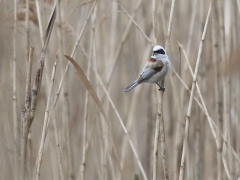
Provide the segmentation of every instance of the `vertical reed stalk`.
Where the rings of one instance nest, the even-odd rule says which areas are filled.
[[[211,11],[211,7],[212,5],[210,4],[208,13],[204,28],[200,44],[198,54],[195,70],[193,78],[192,86],[189,103],[187,112],[185,128],[184,139],[182,154],[181,163],[180,171],[179,176],[179,180],[183,180],[184,171],[185,167],[185,157],[187,145],[188,137],[189,128],[191,112],[192,105],[195,89],[197,79],[199,63],[200,63],[200,59],[202,51],[203,44],[205,37],[206,32]]]
[[[153,30],[153,41],[154,45],[157,45],[157,4],[156,0],[152,0],[152,16]]]
[[[50,90],[48,94],[48,98],[45,112],[43,128],[42,132],[41,141],[38,153],[38,155],[35,168],[36,168],[36,174],[35,179],[38,180],[40,176],[40,170],[42,159],[44,147],[46,136],[48,128],[49,121],[50,115],[49,116],[50,105],[52,94],[53,87],[55,75],[56,70],[57,66],[58,58],[58,54],[55,59],[52,72],[51,81]]]
[[[25,3],[25,29],[26,33],[25,31],[26,35],[26,68],[27,70],[28,63],[27,59],[29,56],[29,0],[26,0]],[[31,154],[32,149],[31,146],[31,136],[29,131],[28,142],[29,142],[28,145],[27,150],[28,148],[29,155],[29,159],[27,161],[29,162],[27,166],[28,170],[30,170],[30,168],[31,164],[30,166]],[[31,171],[28,171],[29,176],[30,178],[30,175]]]
[[[55,141],[57,156],[57,160],[59,175],[60,179],[62,180],[64,179],[63,168],[62,158],[58,134],[57,123],[56,116],[55,112],[56,110],[55,108],[56,104],[55,103],[52,109],[52,115],[54,134]],[[57,32],[59,43],[59,52],[57,52],[55,61],[59,59],[60,62],[62,62],[62,58],[61,56],[63,53],[63,45],[62,38],[61,15],[61,9],[60,2],[58,2],[57,7],[57,13],[58,25]],[[36,0],[37,11],[38,15],[38,22],[39,20],[41,24],[39,25],[40,35],[42,37],[42,27],[40,11],[39,4],[38,0]],[[42,38],[42,45],[44,42],[44,40]],[[47,81],[49,81],[47,76],[46,75]],[[64,108],[66,106],[62,107]],[[59,55],[60,53],[60,57]],[[65,105],[67,104],[63,104]],[[55,173],[56,175],[56,172]]]
[[[217,121],[217,125],[219,130],[217,134],[218,143],[219,145],[217,148],[217,179],[222,179],[222,163],[221,156],[222,148],[221,143],[222,145],[221,134],[221,117],[219,103],[220,105],[219,85],[219,81],[218,74],[219,76],[217,65],[218,65],[217,58],[219,58],[219,56],[217,56],[218,42],[217,33],[217,15],[218,17],[217,8],[217,2],[215,1],[213,1],[213,6],[212,25],[212,49],[213,59],[214,75],[215,85],[214,83],[215,93],[215,112]]]
[[[168,171],[166,161],[167,161],[166,156],[165,137],[164,127],[163,114],[163,99],[164,91],[160,91],[162,92],[158,92],[158,104],[157,113],[156,128],[155,132],[154,149],[153,169],[153,179],[155,180],[156,178],[157,161],[158,155],[158,145],[159,133],[160,131],[161,152],[163,169],[164,175],[164,179],[167,180],[169,179]],[[170,40],[172,25],[173,15],[175,4],[175,0],[172,0],[171,8],[170,13],[168,28],[166,40],[165,45],[165,49],[167,52],[169,44]],[[166,80],[162,80],[161,85],[163,88],[164,86],[164,81]]]
[[[201,108],[206,116],[212,132],[214,139],[216,143],[217,149],[220,149],[221,143],[222,142],[221,139],[224,139],[223,135],[221,133],[221,129],[218,129],[217,125],[214,122],[211,118],[209,114],[204,101],[200,90],[199,87],[198,83],[196,83],[196,85],[197,91],[201,101],[202,105],[196,100],[196,97],[195,100],[198,104],[200,108]],[[190,70],[192,76],[193,78],[193,72],[187,57],[186,53],[183,48],[183,51],[188,64],[188,66]],[[232,148],[232,152],[235,157],[235,158],[237,161],[239,165],[240,163],[239,164],[239,159],[236,155],[236,154]],[[226,174],[228,170],[227,164],[225,164],[226,168],[225,167]],[[217,133],[221,134],[219,135],[220,140],[218,140]],[[227,144],[226,141],[225,143]],[[219,132],[216,132],[217,131]]]
[[[26,4],[25,7],[26,5],[25,19],[25,23],[26,37],[26,52],[27,56],[25,57],[29,57],[29,0],[26,0]]]
[[[198,1],[196,0],[194,0],[192,7],[192,13],[190,23],[189,35],[188,38],[186,50],[186,51],[189,56],[192,41],[193,39],[194,25],[196,22],[196,17],[197,7],[198,7],[197,5]],[[187,69],[187,67],[183,68],[186,69]]]
[[[180,152],[182,148],[181,149],[183,139],[182,138],[182,130],[184,126],[183,121],[183,111],[182,113],[183,105],[183,96],[181,96],[183,93],[185,88],[181,87],[179,92],[179,88],[178,83],[176,78],[172,78],[173,82],[172,81],[172,85],[175,85],[176,89],[173,93],[174,93],[173,97],[179,97],[176,103],[179,108],[178,107],[177,116],[179,118],[175,119],[178,121],[176,127],[174,141],[173,162],[173,166],[172,171],[173,169],[173,174],[172,178],[175,180],[177,180],[178,179],[179,159],[181,152]],[[180,71],[181,73],[182,69],[182,67]],[[175,89],[174,87],[173,89]],[[181,57],[180,58],[181,60]],[[182,65],[182,62],[181,63]]]
[[[230,108],[229,95],[230,81],[229,76],[222,73],[221,74],[222,78],[223,94],[223,121],[224,119],[223,125],[224,129],[227,129],[227,136],[225,139],[230,142],[227,143],[231,144],[231,136],[230,123],[231,125],[230,118]],[[220,50],[221,60],[221,68],[223,69],[227,64],[229,56],[230,55],[228,51],[229,45],[230,47],[229,41],[226,40],[226,29],[224,21],[224,8],[223,10],[224,5],[223,2],[219,1],[218,2],[219,21],[220,31],[220,44],[221,52]],[[232,156],[231,152],[229,148],[231,146],[227,146],[226,155],[227,157],[226,162],[227,160],[230,161],[223,166],[229,165],[230,166],[228,169],[231,176],[232,170]]]
[[[85,180],[85,176],[86,162],[86,156],[87,132],[88,113],[89,96],[88,91],[86,91],[85,101],[84,108],[84,116],[83,133],[83,146],[82,157],[82,161],[80,169],[81,174],[80,176],[81,180]],[[91,41],[91,47],[90,49],[92,50],[91,52],[92,56],[91,57],[88,61],[87,73],[87,77],[89,80],[90,76],[90,68],[92,64],[92,62],[91,64],[94,51],[93,53],[93,47],[92,49],[94,42],[95,44],[95,40],[93,40],[93,34],[95,33],[96,13],[97,8],[95,8],[95,9],[92,16],[92,24]]]
[[[17,60],[16,54],[17,52],[17,46],[16,42],[17,34],[17,4],[18,6],[17,0],[14,0],[14,22],[13,47],[13,52],[12,71],[12,80],[13,90],[12,94],[13,116],[14,135],[14,174],[15,180],[19,179],[18,174],[18,163],[19,165],[18,156],[18,145],[17,147],[18,141],[18,129],[17,110],[17,94],[16,96],[17,90],[16,88],[17,84],[16,66]]]
[[[83,143],[82,160],[80,170],[81,174],[80,178],[81,180],[85,180],[85,176],[86,162],[86,152],[87,136],[87,129],[88,113],[88,105],[89,99],[88,101],[89,97],[88,93],[86,90],[86,94],[84,106],[84,116],[83,133]],[[88,80],[89,78],[90,69],[89,66],[91,65],[91,61],[89,61],[88,64],[87,75]]]
[[[52,30],[55,20],[56,15],[55,8],[56,2],[53,7],[52,13],[49,20],[48,27],[46,31],[44,43],[40,57],[40,61],[35,80],[33,86],[31,94],[31,98],[28,98],[32,101],[29,104],[29,113],[25,113],[25,111],[22,112],[22,124],[21,143],[21,158],[20,156],[21,162],[21,179],[24,180],[25,178],[26,155],[27,147],[27,139],[32,122],[35,116],[35,112],[37,104],[37,97],[40,90],[42,77],[43,69],[44,67],[45,55],[48,45]],[[30,115],[26,117],[27,116],[30,112]]]
[[[41,39],[42,47],[44,44],[44,37],[43,28],[42,21],[42,17],[41,13],[40,8],[39,0],[35,0],[37,13],[38,20],[39,30]]]
[[[26,162],[27,144],[27,139],[30,126],[30,116],[31,98],[31,76],[32,68],[33,54],[34,48],[31,47],[29,56],[27,73],[26,78],[25,98],[25,106],[23,110],[22,109],[21,120],[22,127],[21,138],[21,165],[20,169],[21,175],[21,179],[24,180],[26,179],[25,170],[26,172]]]
[[[222,157],[223,165],[227,175],[228,180],[231,180],[232,178],[228,168],[226,158],[227,160],[227,144],[226,146],[227,138],[227,131],[226,129],[224,140],[223,146]]]
[[[195,174],[194,172],[195,176],[187,179],[192,179],[199,180],[203,179],[201,175],[201,165],[202,160],[201,155],[201,150],[204,148],[201,148],[201,130],[200,126],[202,118],[201,118],[203,115],[198,112],[200,111],[199,108],[197,113],[200,114],[200,118],[197,121],[195,129],[196,129],[195,136],[196,136],[195,139],[195,152],[196,156],[195,160],[195,164],[194,168],[189,167],[190,173],[191,171],[193,175],[193,169],[195,169]],[[188,158],[189,161],[191,160],[190,155]],[[191,165],[189,163],[187,164]],[[189,148],[188,149],[189,151]]]
[[[57,158],[58,162],[59,174],[61,180],[64,180],[63,168],[62,159],[59,140],[58,136],[57,125],[57,124],[55,116],[55,112],[53,112],[53,125],[54,131],[55,143],[57,151]]]
[[[157,172],[158,156],[158,147],[159,141],[160,125],[160,118],[157,117],[156,119],[156,123],[155,134],[154,141],[153,158],[153,172],[152,179],[155,180],[157,179]],[[157,15],[156,0],[153,0],[152,3],[152,15],[153,31],[153,41],[154,45],[157,45],[157,22],[156,17]],[[161,110],[161,107],[158,108]],[[162,101],[161,99],[160,103]]]
[[[240,0],[237,0],[238,11],[240,15]]]

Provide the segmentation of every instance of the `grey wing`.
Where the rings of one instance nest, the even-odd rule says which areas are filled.
[[[149,78],[157,72],[150,68],[146,68],[144,69],[143,70],[138,79],[139,84],[140,83]]]

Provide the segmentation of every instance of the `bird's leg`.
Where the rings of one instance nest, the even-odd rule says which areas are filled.
[[[157,90],[161,91],[159,90],[165,91],[165,87],[162,87],[159,83],[155,83],[158,85],[159,89]]]

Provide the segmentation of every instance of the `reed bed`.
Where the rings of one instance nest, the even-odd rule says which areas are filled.
[[[211,1],[203,0],[154,0],[150,1],[144,0],[122,1],[100,0],[63,1],[15,0],[8,1],[2,0],[0,4],[0,51],[1,55],[0,68],[0,121],[1,125],[0,138],[0,179],[28,180],[55,179],[79,179],[83,180],[100,179],[106,180],[135,179],[195,180],[208,179],[240,179],[240,136],[238,132],[240,127],[240,84],[239,73],[240,63],[239,59],[240,51],[240,1],[215,0]],[[123,88],[136,79],[150,56],[153,46],[158,44],[164,46],[171,62],[171,67],[163,83],[166,90],[159,92],[155,84],[143,84],[128,93],[123,93]]]

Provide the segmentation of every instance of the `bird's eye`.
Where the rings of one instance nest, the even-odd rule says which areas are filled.
[[[163,49],[159,49],[161,50],[154,51],[154,55],[155,53],[158,54],[165,54],[165,51]]]

